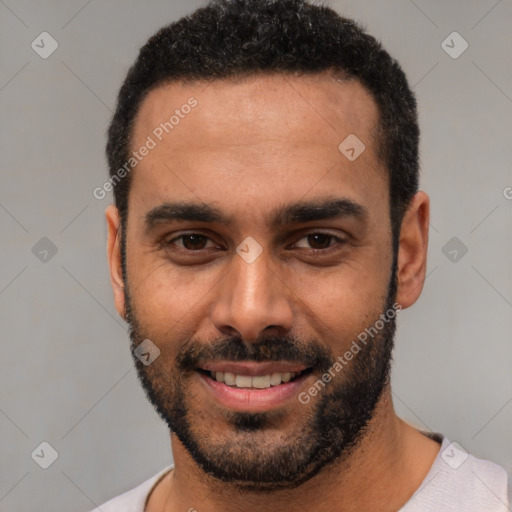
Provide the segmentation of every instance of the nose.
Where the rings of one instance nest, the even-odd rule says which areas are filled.
[[[290,332],[292,326],[293,312],[291,301],[293,294],[276,272],[269,268],[267,255],[265,251],[254,261],[249,263],[235,253],[228,273],[219,284],[218,294],[212,307],[211,318],[213,324],[221,332],[226,335],[238,335],[246,341],[254,341],[266,330],[274,329],[278,333]]]

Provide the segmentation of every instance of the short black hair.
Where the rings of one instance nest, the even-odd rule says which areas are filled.
[[[262,73],[318,73],[330,70],[349,79],[358,81],[374,97],[379,113],[377,153],[389,176],[390,215],[393,234],[393,245],[396,252],[401,222],[410,200],[418,190],[419,174],[418,150],[419,136],[416,102],[405,75],[397,61],[390,56],[376,39],[364,31],[355,21],[343,17],[327,6],[315,5],[304,0],[214,0],[189,15],[161,29],[142,47],[119,92],[116,109],[109,128],[106,150],[111,181],[115,176],[114,199],[124,228],[126,222],[131,178],[129,172],[121,181],[116,173],[129,161],[134,121],[142,101],[150,91],[162,84],[175,81],[211,80]]]

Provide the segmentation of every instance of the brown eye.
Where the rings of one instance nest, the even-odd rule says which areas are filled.
[[[189,235],[183,236],[183,244],[186,249],[193,250],[199,250],[205,247],[207,239],[205,236],[192,234],[194,235]]]
[[[308,241],[310,245],[313,249],[324,249],[330,246],[333,236],[331,235],[319,233],[317,234],[312,234],[307,236]]]
[[[190,234],[182,235],[174,239],[169,241],[169,245],[176,245],[181,248],[191,251],[201,250],[206,248],[207,244],[210,240],[207,236],[195,233],[196,234]],[[177,242],[181,240],[181,243]]]
[[[294,246],[303,249],[323,250],[331,247],[336,244],[342,245],[346,241],[336,236],[332,235],[328,233],[323,233],[319,232],[309,234],[301,238]]]

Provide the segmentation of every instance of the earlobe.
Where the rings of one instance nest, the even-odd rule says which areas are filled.
[[[397,300],[404,309],[415,303],[422,292],[426,273],[430,211],[428,194],[420,190],[412,199],[402,221],[400,236],[398,259],[398,283]]]
[[[121,260],[121,226],[119,213],[117,209],[114,205],[110,205],[105,211],[105,215],[107,223],[108,234],[107,243],[107,255],[110,272],[111,285],[113,290],[115,306],[118,313],[124,320],[126,317],[126,312],[124,294],[124,284]]]

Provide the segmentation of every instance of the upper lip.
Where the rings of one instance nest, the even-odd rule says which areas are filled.
[[[214,372],[229,372],[237,375],[252,376],[262,376],[269,375],[273,373],[281,373],[294,372],[298,373],[303,371],[308,368],[300,363],[283,361],[267,362],[243,361],[213,361],[200,364],[198,369]]]

